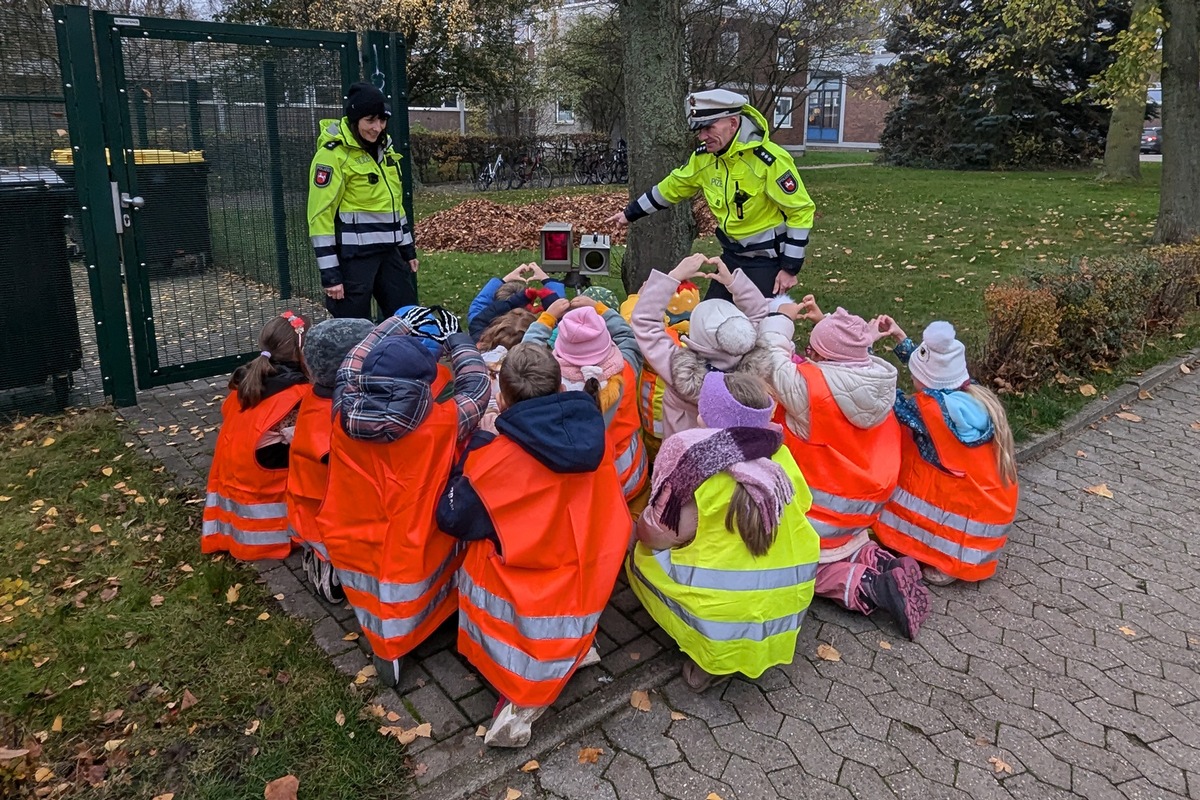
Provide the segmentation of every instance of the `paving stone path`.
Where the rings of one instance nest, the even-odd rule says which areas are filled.
[[[771,669],[756,682],[735,680],[698,696],[673,677],[680,659],[622,583],[600,625],[602,664],[577,674],[555,708],[535,727],[535,740],[523,754],[486,751],[474,728],[490,715],[495,697],[453,652],[453,633],[445,628],[418,650],[400,692],[380,691],[376,700],[410,720],[431,721],[435,735],[407,751],[425,797],[506,798],[512,789],[537,800],[676,798],[970,798],[1200,798],[1200,536],[1193,521],[1200,512],[1200,369],[1152,390],[1153,397],[1134,402],[1131,418],[1108,417],[1022,466],[1022,507],[996,577],[982,584],[934,589],[934,611],[915,644],[900,637],[889,619],[860,617],[818,600],[807,619],[794,664]],[[215,437],[223,381],[199,381],[146,394],[140,407],[122,412],[145,445],[182,484],[202,487]],[[314,620],[314,637],[347,675],[367,664],[364,648],[341,637],[357,628],[348,608],[327,606],[307,592],[293,560],[259,565],[289,612]],[[474,778],[500,763],[512,764],[499,781],[471,794]],[[636,711],[627,704],[630,689],[650,689],[650,712]],[[615,705],[620,709],[589,730],[575,722]],[[821,642],[837,648],[839,662],[816,657]],[[540,768],[522,773],[515,766],[536,756]],[[1085,491],[1103,482],[1113,494],[1111,499]]]

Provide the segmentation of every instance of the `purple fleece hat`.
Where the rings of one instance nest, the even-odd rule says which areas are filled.
[[[732,396],[725,383],[725,374],[717,371],[711,371],[705,376],[698,400],[698,410],[705,426],[709,428],[719,429],[735,427],[747,427],[764,428],[770,426],[773,409],[770,405],[766,408],[758,409],[743,405]]]

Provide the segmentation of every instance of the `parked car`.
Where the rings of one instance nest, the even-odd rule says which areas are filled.
[[[1140,149],[1141,153],[1149,153],[1162,154],[1162,127],[1148,127],[1143,130],[1141,138]]]

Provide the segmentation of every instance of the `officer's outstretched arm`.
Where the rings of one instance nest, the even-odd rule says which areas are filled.
[[[343,175],[344,160],[339,152],[321,147],[311,163],[307,211],[310,237],[320,272],[322,287],[336,286],[342,283],[342,279],[337,251],[335,221],[345,190]]]
[[[694,154],[687,163],[673,171],[654,187],[631,202],[624,211],[625,217],[631,222],[678,203],[694,196],[701,187],[699,176],[700,166],[699,157]]]
[[[767,190],[768,196],[780,209],[785,217],[787,228],[781,243],[781,264],[784,270],[793,274],[799,271],[803,265],[811,227],[813,223],[815,206],[801,181],[791,156],[776,158],[768,170]]]

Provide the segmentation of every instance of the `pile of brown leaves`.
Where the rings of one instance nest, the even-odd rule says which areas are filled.
[[[581,233],[610,233],[614,244],[624,244],[626,231],[606,224],[605,220],[627,203],[627,195],[622,192],[597,194],[564,195],[525,205],[514,205],[497,203],[482,197],[469,199],[454,207],[431,215],[419,224],[418,243],[423,250],[436,251],[447,250],[478,253],[537,249],[541,227],[548,221],[565,222],[573,224],[577,239]],[[716,230],[716,220],[701,199],[692,204],[698,221],[700,237],[710,235]]]

